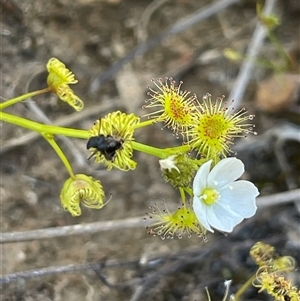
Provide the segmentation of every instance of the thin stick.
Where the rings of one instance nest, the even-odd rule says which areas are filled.
[[[9,283],[17,280],[21,278],[26,279],[38,277],[49,276],[63,273],[67,273],[82,272],[88,270],[101,270],[104,266],[112,268],[115,267],[130,266],[138,264],[138,259],[128,259],[123,261],[117,260],[112,260],[105,262],[97,262],[81,264],[71,264],[63,266],[52,266],[44,268],[29,270],[10,274],[0,277],[0,283]]]
[[[52,266],[44,268],[30,270],[8,274],[0,278],[0,283],[9,283],[17,280],[21,278],[26,279],[54,275],[64,273],[68,273],[81,272],[89,270],[94,270],[101,280],[110,287],[126,287],[143,282],[143,279],[133,279],[121,284],[113,284],[109,283],[100,275],[100,271],[105,268],[129,267],[135,266],[139,264],[140,258],[131,258],[123,260],[115,259],[99,262],[95,262],[83,264],[71,264],[63,266]],[[153,262],[157,261],[162,262],[166,260],[176,260],[174,264],[168,265],[162,270],[161,269],[147,277],[146,282],[148,283],[157,280],[161,277],[177,271],[188,264],[201,261],[202,260],[215,249],[219,242],[218,242],[204,250],[190,251],[186,250],[171,255],[167,254],[162,254],[154,256],[148,262]],[[152,264],[150,263],[151,267],[153,268]],[[159,267],[163,265],[160,263]]]
[[[135,218],[131,218],[120,220],[103,221],[85,224],[80,224],[69,226],[58,227],[54,228],[50,228],[35,230],[20,232],[12,232],[2,233],[0,237],[0,243],[27,241],[37,240],[44,239],[48,239],[56,237],[63,237],[75,235],[87,234],[87,233],[91,234],[101,232],[135,228],[146,226],[150,223],[143,221],[143,217],[137,217]]]
[[[246,59],[244,60],[239,72],[238,76],[233,86],[230,94],[228,100],[234,100],[234,104],[231,105],[232,108],[236,110],[240,107],[240,104],[243,98],[247,85],[250,80],[253,73],[254,63],[256,58],[259,53],[262,46],[264,40],[267,35],[267,31],[262,25],[258,23],[254,32],[247,51],[246,55]],[[272,13],[276,4],[276,0],[267,0],[263,9],[263,13],[267,15]]]
[[[82,272],[88,270],[93,270],[104,284],[112,288],[123,288],[144,284],[148,287],[149,284],[159,280],[160,278],[169,274],[174,273],[188,265],[195,263],[199,264],[203,260],[207,262],[209,256],[213,254],[217,250],[218,253],[221,245],[223,251],[232,249],[232,244],[230,244],[225,236],[224,238],[219,238],[210,245],[206,247],[200,246],[195,246],[191,248],[187,248],[174,253],[169,253],[157,254],[149,257],[146,262],[142,264],[145,273],[148,267],[152,271],[157,268],[157,271],[148,275],[147,277],[131,279],[121,283],[110,283],[102,272],[104,269],[121,268],[119,267],[135,268],[141,265],[141,258],[139,257],[123,259],[112,259],[108,260],[104,259],[97,262],[93,262],[82,264],[71,264],[63,266],[53,266],[8,274],[0,277],[0,283],[10,283],[19,280],[20,278],[27,279],[54,275],[64,273]],[[252,239],[248,239],[240,242],[234,242],[236,253],[239,249],[243,250],[248,249],[257,241]],[[281,237],[277,235],[272,237],[267,238],[265,242],[271,244],[277,244]]]
[[[272,206],[282,205],[294,202],[299,204],[300,200],[300,188],[284,192],[266,196],[259,197],[257,203],[257,207],[261,209]]]
[[[136,35],[139,43],[144,42],[145,42],[148,36],[147,29],[147,27],[149,23],[151,17],[155,12],[157,10],[164,4],[170,0],[155,0],[149,4],[142,14],[140,19],[136,27]]]
[[[228,7],[241,1],[242,0],[223,0],[221,1],[217,1],[210,5],[203,7],[192,14],[174,24],[172,27],[162,32],[156,36],[150,39],[145,42],[140,44],[132,50],[124,57],[111,66],[108,70],[98,77],[93,80],[90,87],[90,93],[95,93],[99,91],[101,87],[104,83],[112,78],[123,66],[134,59],[135,57],[143,54],[159,44],[168,37],[180,33],[198,23],[203,21]]]
[[[142,217],[135,217],[137,218],[132,218],[120,220],[104,221],[85,224],[80,224],[76,225],[42,229],[27,231],[2,233],[0,237],[0,243],[2,244],[7,243],[36,240],[49,239],[59,237],[63,237],[75,235],[90,234],[108,231],[112,231],[135,228],[144,227],[150,224],[150,221],[144,221]],[[257,205],[259,209],[261,209],[272,206],[286,204],[293,202],[300,202],[300,189],[296,189],[289,191],[272,195],[259,197],[257,200]]]

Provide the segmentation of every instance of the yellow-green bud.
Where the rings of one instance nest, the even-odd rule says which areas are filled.
[[[89,208],[100,209],[107,203],[103,203],[104,193],[103,188],[99,180],[96,180],[91,177],[84,174],[76,174],[74,178],[72,177],[65,182],[60,195],[61,203],[62,207],[70,212],[73,216],[77,216],[81,215],[81,209],[80,207],[81,203],[85,206]]]

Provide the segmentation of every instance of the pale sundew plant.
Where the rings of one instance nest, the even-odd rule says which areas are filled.
[[[239,179],[245,171],[243,162],[235,157],[231,149],[235,138],[254,134],[252,121],[254,116],[248,114],[246,110],[233,111],[224,100],[224,96],[215,99],[208,93],[200,101],[196,95],[182,89],[182,81],[178,84],[171,78],[153,80],[153,86],[149,87],[148,98],[144,107],[144,116],[137,116],[133,113],[127,114],[120,111],[111,112],[92,123],[91,129],[74,129],[40,123],[3,111],[8,107],[26,99],[44,93],[54,92],[60,99],[79,111],[83,109],[84,103],[72,90],[69,85],[77,83],[74,74],[61,62],[55,58],[51,58],[46,65],[48,72],[47,85],[45,89],[28,93],[6,101],[0,104],[0,119],[5,122],[20,126],[39,133],[52,147],[61,160],[69,175],[62,187],[60,197],[62,207],[75,217],[81,215],[81,205],[93,209],[101,209],[106,205],[104,188],[99,180],[85,174],[75,174],[69,161],[55,139],[56,134],[87,140],[87,158],[93,160],[97,164],[104,164],[108,171],[114,168],[126,172],[135,170],[137,163],[134,159],[134,152],[142,152],[157,158],[157,164],[165,181],[178,190],[180,198],[177,209],[173,212],[168,209],[165,201],[162,209],[155,203],[147,217],[153,221],[147,228],[147,233],[159,236],[163,239],[195,235],[207,240],[207,232],[219,231],[225,233],[231,233],[235,226],[256,213],[256,197],[260,194],[255,185],[249,181]],[[284,296],[288,294],[289,300],[296,301],[299,296],[296,290],[289,281],[274,273],[278,270],[287,270],[286,261],[281,269],[262,267],[252,280],[256,286],[274,296]],[[135,138],[135,132],[157,123],[162,123],[164,127],[170,128],[177,137],[182,138],[182,145],[165,148],[158,148],[138,142]],[[224,301],[229,298],[228,293],[230,281],[225,281]],[[231,296],[231,300],[238,300],[238,292],[235,297]],[[283,288],[277,289],[280,284]]]

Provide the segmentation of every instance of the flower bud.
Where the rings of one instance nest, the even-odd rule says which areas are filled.
[[[62,62],[55,58],[51,58],[47,64],[47,69],[49,73],[47,79],[47,83],[52,92],[56,94],[62,101],[66,102],[71,106],[77,111],[81,111],[83,109],[84,105],[83,101],[77,96],[69,86],[69,84],[74,84],[78,82],[75,78],[74,74],[68,69],[66,67]]]
[[[103,188],[99,180],[96,180],[91,177],[84,174],[76,174],[75,178],[71,177],[65,182],[60,195],[61,203],[62,207],[70,212],[74,216],[81,216],[81,211],[80,204],[82,203],[85,207],[96,209],[100,209],[106,204],[103,203],[104,193]]]
[[[162,174],[166,182],[170,182],[170,184],[176,188],[179,187],[189,187],[194,176],[199,167],[196,162],[196,161],[190,158],[185,154],[178,154],[170,156],[166,159],[159,160],[160,165]]]

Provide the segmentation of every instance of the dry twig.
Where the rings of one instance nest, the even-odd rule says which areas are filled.
[[[126,287],[130,287],[144,283],[147,283],[147,285],[151,282],[159,280],[163,276],[173,273],[181,269],[185,266],[202,260],[216,248],[217,244],[215,244],[203,250],[198,249],[190,251],[186,250],[173,254],[156,255],[149,259],[149,267],[154,268],[152,262],[157,262],[159,267],[165,267],[153,273],[149,276],[144,278],[134,279],[118,284],[113,284],[107,281],[106,277],[101,272],[104,268],[135,267],[139,265],[139,258],[128,259],[124,260],[108,260],[106,261],[82,264],[72,264],[64,266],[51,266],[46,268],[36,269],[20,272],[10,274],[0,277],[0,283],[8,283],[19,280],[20,278],[25,279],[48,276],[65,273],[83,272],[89,270],[94,270],[99,277],[107,286],[121,289]],[[163,265],[164,262],[175,262],[170,265]],[[143,265],[144,269],[145,265]]]
[[[205,261],[209,261],[209,257],[214,257],[214,251],[219,252],[221,245],[223,249],[232,249],[232,245],[225,236],[215,241],[210,245],[205,247],[201,246],[181,250],[173,254],[157,254],[148,259],[147,264],[143,264],[144,274],[139,278],[134,278],[124,282],[115,284],[109,282],[103,272],[103,270],[124,267],[136,269],[140,264],[140,258],[131,258],[123,260],[117,259],[103,260],[100,262],[94,262],[82,264],[72,264],[64,266],[51,266],[46,268],[34,269],[26,271],[9,274],[0,277],[0,283],[10,283],[22,279],[26,279],[49,276],[65,273],[84,272],[89,270],[93,270],[104,284],[111,288],[120,289],[129,288],[133,288],[134,292],[131,300],[139,300],[143,292],[155,283],[164,277],[178,272],[187,266],[193,264],[200,264]],[[242,250],[249,249],[257,241],[250,239],[239,242],[234,242],[234,249],[238,254]],[[267,238],[266,242],[274,244],[278,241],[278,235]]]
[[[192,14],[174,24],[172,27],[166,30],[154,37],[139,45],[131,51],[123,58],[118,61],[113,65],[105,72],[100,76],[94,79],[91,84],[90,89],[90,93],[95,93],[99,91],[101,87],[104,83],[112,78],[124,65],[131,61],[137,56],[141,55],[145,53],[154,47],[159,44],[168,37],[180,33],[194,25],[205,20],[210,17],[216,14],[226,8],[241,1],[239,0],[222,0],[214,3],[198,10]]]
[[[147,27],[149,23],[150,19],[154,12],[158,9],[165,3],[170,0],[155,0],[149,4],[141,16],[140,20],[137,25],[136,30],[136,35],[139,43],[144,42],[145,42],[148,37],[147,31]]]
[[[254,32],[251,40],[249,44],[248,50],[246,54],[246,58],[241,66],[240,71],[236,80],[233,86],[230,94],[228,100],[234,100],[234,104],[231,105],[232,108],[236,110],[240,107],[240,102],[242,101],[244,93],[253,73],[254,63],[255,60],[260,51],[267,33],[265,28],[261,24],[257,24],[256,28]],[[263,12],[265,14],[271,14],[273,11],[277,0],[267,0],[264,7]]]
[[[112,231],[124,229],[128,229],[142,227],[146,226],[150,222],[143,221],[143,217],[138,217],[134,218],[130,218],[121,220],[104,221],[85,224],[80,224],[76,225],[42,229],[27,231],[2,233],[0,237],[0,243],[7,243],[36,240],[47,239],[58,237],[63,237],[75,235],[90,234],[108,231]],[[267,207],[295,202],[300,203],[300,189],[297,189],[272,195],[259,197],[257,201],[258,207],[261,209]]]

